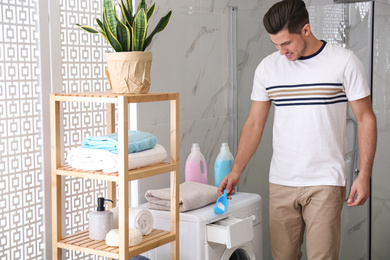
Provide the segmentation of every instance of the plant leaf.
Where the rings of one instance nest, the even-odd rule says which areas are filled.
[[[133,25],[133,51],[143,51],[144,42],[146,37],[147,29],[147,19],[145,11],[146,10],[142,8],[137,12]],[[145,0],[141,0],[141,2],[145,2]]]
[[[117,20],[117,32],[118,36],[117,38],[122,47],[122,51],[130,51],[131,49],[131,33],[128,27],[120,21],[120,20],[115,13],[115,16]]]
[[[107,42],[109,42],[105,33],[101,27],[102,31],[99,31],[89,26],[83,26],[79,24],[74,24],[79,27],[85,31],[91,33],[95,33],[93,34],[99,33],[105,38]]]
[[[114,7],[113,0],[103,0],[103,12],[106,17],[107,22],[108,26],[115,37],[117,37],[117,21],[115,17],[115,11]]]
[[[127,4],[126,5],[127,9],[130,15],[131,14],[132,16],[133,12],[133,9],[132,0],[123,0],[126,1]]]
[[[113,34],[113,33],[110,29],[109,24],[108,26],[107,16],[105,11],[105,9],[103,13],[104,17],[103,22],[106,33],[108,40],[108,41],[112,47],[113,47],[116,52],[120,52],[122,51],[122,47],[118,40],[117,39]]]
[[[150,35],[146,38],[143,48],[145,48],[142,50],[144,50],[148,47],[152,40],[153,36],[159,32],[160,32],[165,29],[168,24],[169,24],[172,13],[172,11],[169,11],[165,16],[161,18],[159,22],[156,26],[155,28]]]
[[[145,13],[147,9],[146,1],[144,0],[140,0],[137,11],[137,15],[138,13],[140,10],[140,9],[144,9]]]
[[[106,34],[104,26],[102,22],[98,19],[96,19],[96,21],[99,27],[102,31],[103,32]]]
[[[103,32],[99,32],[105,39],[109,44],[109,41],[107,37],[107,36],[103,23],[98,19],[96,19],[96,21],[102,31]]]
[[[74,24],[87,32],[92,33],[99,33],[99,31],[92,27],[78,24]]]
[[[132,11],[131,0],[130,3],[130,10],[127,5],[129,4],[129,3],[127,3],[122,1],[126,1],[129,2],[129,1],[125,0],[121,0],[121,9],[122,19],[123,21],[123,17],[126,21],[126,26],[131,27],[133,22],[134,18],[132,14]]]
[[[147,14],[147,20],[149,21],[150,18],[153,14],[155,10],[155,3],[153,3],[153,4],[149,9],[148,7]]]

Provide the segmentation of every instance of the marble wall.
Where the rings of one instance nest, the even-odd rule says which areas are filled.
[[[262,17],[275,0],[159,0],[155,16],[160,17],[169,10],[173,11],[172,20],[166,29],[157,35],[150,48],[153,52],[152,79],[151,92],[180,92],[180,181],[184,182],[184,165],[192,144],[198,142],[207,162],[209,184],[214,185],[213,167],[221,143],[230,141],[232,121],[229,109],[229,85],[228,54],[230,50],[228,43],[229,6],[238,6],[237,19],[238,37],[237,41],[238,77],[237,96],[238,104],[238,135],[248,114],[251,104],[250,97],[254,71],[259,62],[275,49],[262,25]],[[263,237],[264,259],[271,259],[268,222],[268,173],[272,150],[272,127],[273,109],[271,109],[264,135],[259,148],[245,170],[239,186],[240,191],[259,193],[263,198],[263,222],[264,230]],[[382,228],[383,223],[390,218],[389,190],[390,182],[386,173],[389,166],[385,157],[389,147],[388,142],[378,146],[378,153],[375,168],[378,175],[373,177],[374,220],[381,224],[373,225],[373,252],[378,260],[389,254],[385,241],[389,241],[389,231]],[[379,38],[376,42],[377,61],[377,70],[374,84],[382,86],[374,89],[374,107],[378,116],[380,140],[389,140],[389,125],[388,92],[385,87],[389,79],[388,53],[390,42],[385,29],[376,32]],[[167,103],[142,104],[138,105],[138,128],[155,134],[162,145],[169,148],[169,104]],[[367,208],[357,208],[352,211],[344,211],[345,223],[343,227],[346,248],[359,240],[359,250],[346,249],[345,254],[348,259],[364,259],[367,249]],[[368,17],[361,18],[355,5],[353,20],[354,24],[349,30],[348,43],[366,65],[369,72],[368,45],[365,39],[368,34]],[[169,187],[169,174],[139,181],[139,203],[145,202],[143,195],[147,189]],[[378,28],[388,28],[389,9],[381,8],[383,4],[377,3]],[[306,4],[318,14],[325,5],[332,5],[333,1],[307,0]]]
[[[171,21],[167,28],[156,37],[150,48],[153,53],[153,61],[151,75],[151,92],[180,92],[180,182],[184,182],[184,167],[186,158],[189,154],[192,143],[199,143],[202,153],[206,157],[209,183],[214,185],[213,172],[213,164],[218,152],[221,142],[228,142],[228,116],[227,53],[227,11],[215,3],[210,3],[206,5],[204,1],[159,1],[155,16],[160,17],[171,9],[173,13]],[[156,103],[152,105],[148,104],[141,104],[138,108],[138,128],[155,134],[162,145],[169,149],[169,104]],[[146,201],[143,197],[144,192],[149,189],[160,188],[169,186],[169,174],[153,177],[153,181],[147,180],[139,180],[140,202]]]
[[[238,30],[240,34],[238,41],[238,98],[248,102],[239,102],[238,115],[239,121],[238,126],[240,130],[250,108],[250,94],[254,70],[261,59],[271,52],[275,50],[262,26],[262,17],[268,9],[275,1],[265,0],[226,0],[222,1],[208,0],[166,0],[157,2],[155,18],[161,17],[169,10],[173,11],[171,22],[165,30],[156,36],[149,49],[153,52],[152,79],[151,92],[180,92],[180,129],[181,137],[180,141],[181,181],[184,181],[184,162],[190,151],[191,144],[197,142],[208,163],[208,174],[209,184],[214,184],[213,165],[222,142],[228,142],[232,122],[229,118],[228,89],[229,85],[228,76],[228,29],[228,11],[230,6],[238,7]],[[138,129],[153,132],[165,147],[169,147],[169,106],[164,104],[145,105],[141,104],[138,109]],[[169,185],[169,178],[161,175],[160,180],[139,180],[140,203],[144,202],[143,193],[148,189]],[[311,0],[307,4],[316,4],[325,1]]]
[[[262,26],[262,17],[274,1],[252,0],[221,1],[199,0],[158,1],[159,7],[155,15],[160,16],[171,8],[173,12],[172,19],[166,30],[159,34],[151,47],[153,52],[152,79],[151,91],[165,92],[180,92],[180,182],[184,181],[184,166],[192,143],[198,142],[207,162],[209,184],[214,185],[214,162],[219,152],[221,143],[230,141],[232,123],[229,112],[229,93],[228,54],[229,50],[228,37],[229,7],[234,6],[238,8],[237,16],[238,44],[238,89],[238,99],[245,102],[238,102],[238,126],[239,132],[250,108],[250,95],[254,70],[261,59],[270,52],[275,50]],[[168,111],[163,104],[139,105],[139,128],[152,132],[165,147],[169,147]],[[143,193],[149,189],[167,187],[169,183],[169,174],[153,177],[153,181],[147,180],[139,180],[139,192],[140,202],[144,202]],[[248,178],[244,177],[243,184],[238,186],[241,191],[258,193],[263,197],[268,197],[268,188],[261,187],[269,182],[255,183],[250,183]],[[268,222],[264,220],[264,231],[263,238],[265,247],[269,249],[269,239]],[[270,140],[266,140],[268,148],[261,151],[265,154],[264,158],[268,158],[270,153]],[[268,211],[264,210],[263,219],[268,219]],[[248,166],[249,170],[256,166],[252,163]],[[255,185],[254,190],[247,185]],[[269,162],[265,162],[263,166],[268,166]],[[268,208],[268,204],[264,204],[264,209]],[[265,177],[268,172],[264,171]]]
[[[192,143],[199,143],[201,151],[206,158],[209,184],[214,185],[214,163],[219,151],[222,142],[228,142],[231,131],[232,123],[229,111],[229,91],[228,59],[229,7],[233,6],[238,7],[239,13],[238,24],[239,30],[248,31],[245,37],[249,41],[248,46],[252,51],[239,50],[239,55],[246,59],[253,60],[246,77],[245,90],[239,85],[239,92],[247,93],[251,89],[253,74],[253,65],[258,63],[259,58],[251,56],[254,52],[258,54],[261,47],[250,42],[250,37],[265,37],[258,32],[262,30],[262,12],[272,5],[273,1],[248,0],[244,1],[233,0],[217,1],[203,0],[166,0],[157,2],[157,8],[154,17],[160,17],[171,9],[173,13],[170,24],[165,30],[156,36],[150,48],[153,53],[153,61],[151,74],[151,92],[180,92],[180,181],[184,182],[184,169],[185,161],[190,151]],[[152,133],[156,135],[160,143],[169,149],[169,105],[157,103],[155,104],[141,104],[138,108],[138,128]],[[169,186],[169,179],[167,174],[157,177],[153,177],[153,182],[148,179],[139,181],[139,203],[145,202],[143,196],[146,190]],[[246,65],[247,60],[241,60],[239,65],[241,70]],[[251,14],[251,18],[246,17],[245,11]]]

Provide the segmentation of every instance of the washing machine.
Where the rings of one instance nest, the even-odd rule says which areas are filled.
[[[180,238],[180,259],[183,260],[252,260],[262,260],[262,198],[257,194],[237,192],[229,202],[228,209],[225,213],[218,215],[214,213],[214,204],[180,214],[180,222],[179,226]],[[154,228],[165,230],[170,230],[170,212],[154,210],[150,210],[154,218]],[[166,244],[147,252],[143,255],[153,260],[165,260],[170,259],[170,244]]]

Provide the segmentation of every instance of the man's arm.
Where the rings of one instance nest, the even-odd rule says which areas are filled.
[[[266,120],[270,109],[271,101],[252,101],[251,108],[247,119],[242,129],[239,141],[237,152],[231,172],[220,182],[218,189],[219,194],[222,195],[225,188],[228,194],[234,193],[234,188],[238,183],[244,170],[250,159],[256,150],[260,142]]]
[[[363,205],[369,197],[370,189],[370,180],[372,173],[373,164],[375,155],[377,139],[377,132],[376,117],[372,109],[370,96],[350,102],[351,107],[357,121],[360,164],[360,171],[358,176],[353,183],[349,197],[347,202],[349,206],[354,206]],[[354,199],[356,194],[358,198]]]

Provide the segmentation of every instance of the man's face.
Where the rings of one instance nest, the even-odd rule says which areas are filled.
[[[275,44],[275,46],[279,51],[281,55],[285,55],[288,60],[293,61],[294,61],[305,55],[304,55],[307,48],[307,43],[304,37],[303,32],[300,34],[291,34],[289,33],[287,28],[284,29],[276,34],[270,34],[271,41]]]

